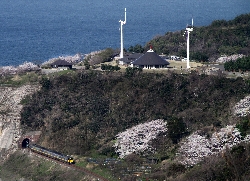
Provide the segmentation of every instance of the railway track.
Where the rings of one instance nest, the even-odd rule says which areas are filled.
[[[85,168],[77,166],[73,164],[70,164],[64,163],[55,159],[51,158],[41,154],[33,152],[30,149],[29,152],[37,156],[42,157],[46,159],[50,160],[59,164],[62,164],[63,165],[71,168],[84,173],[91,176],[99,181],[109,181],[109,180],[89,170]]]

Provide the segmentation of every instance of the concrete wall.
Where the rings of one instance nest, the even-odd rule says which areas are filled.
[[[2,135],[3,125],[1,121],[0,124],[0,137]]]

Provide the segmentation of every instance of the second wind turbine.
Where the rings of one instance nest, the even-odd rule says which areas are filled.
[[[189,42],[189,40],[190,36],[189,38],[190,32],[194,31],[193,30],[193,17],[192,19],[192,25],[190,26],[189,24],[186,28],[187,38],[187,69],[190,69],[190,63],[189,65],[190,60],[189,55],[190,51],[189,53],[189,45],[190,47]]]
[[[123,25],[126,24],[126,7],[125,9],[125,21],[120,20],[119,22],[121,23],[121,28],[120,26],[121,34],[121,45],[120,58],[123,58]]]

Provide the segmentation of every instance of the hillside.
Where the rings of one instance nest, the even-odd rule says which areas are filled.
[[[102,174],[111,180],[135,181],[138,177],[144,180],[176,180],[249,180],[250,131],[249,106],[250,82],[248,78],[244,79],[240,77],[230,79],[221,73],[216,76],[201,74],[195,71],[179,74],[172,71],[159,72],[123,70],[115,72],[92,70],[90,65],[101,62],[110,61],[110,57],[113,53],[111,49],[107,49],[89,62],[83,62],[91,69],[85,70],[63,71],[46,75],[24,71],[14,76],[9,76],[5,72],[1,74],[0,118],[2,119],[2,135],[0,143],[6,143],[2,137],[12,138],[12,131],[15,127],[15,138],[13,142],[7,141],[7,147],[1,151],[9,158],[0,167],[0,178],[10,178],[14,174],[16,179],[23,178],[41,180],[61,180],[63,172],[65,176],[70,175],[76,179],[86,179],[86,175],[62,168],[58,168],[46,161],[35,158],[25,151],[18,151],[11,155],[17,148],[17,141],[21,133],[40,130],[42,134],[38,143],[44,147],[74,156],[77,164]],[[200,61],[213,61],[222,54],[230,55],[242,53],[249,56],[250,30],[250,15],[246,14],[229,21],[219,20],[206,27],[195,27],[190,38],[191,58]],[[186,51],[185,39],[183,30],[179,32],[169,32],[162,36],[155,37],[145,47],[152,45],[157,53],[174,54],[185,57]],[[30,170],[21,169],[24,167]]]
[[[227,21],[225,20],[217,20],[212,22],[211,25],[202,27],[194,27],[194,31],[190,33],[190,58],[194,60],[203,61],[214,61],[222,55],[242,54],[246,55],[250,55],[250,14],[244,14],[236,17],[235,19]],[[186,57],[186,39],[184,35],[184,30],[176,32],[168,32],[162,36],[157,36],[146,44],[144,48],[146,50],[148,50],[149,44],[153,46],[155,51],[159,54],[163,53],[169,55],[176,55]],[[133,47],[130,47],[130,50],[133,50]],[[138,45],[134,47],[138,49]]]
[[[230,59],[234,59],[235,55],[243,55],[250,56],[250,14],[242,14],[229,21],[223,20],[216,20],[212,22],[209,26],[205,26],[199,27],[194,26],[193,30],[190,34],[190,59],[199,62],[213,62],[222,57],[229,57]],[[163,54],[168,56],[175,55],[181,57],[187,57],[187,51],[186,53],[187,46],[185,29],[181,29],[183,30],[172,32],[166,32],[165,35],[159,35],[155,36],[152,40],[150,40],[144,45],[137,44],[133,46],[131,46],[126,50],[129,52],[144,53],[152,47],[154,51],[158,54]],[[93,65],[109,61],[115,56],[119,54],[119,50],[114,50],[108,47],[106,50],[98,52],[92,52],[86,56],[84,64]]]
[[[117,134],[141,123],[145,123],[151,120],[162,119],[168,122],[168,126],[167,137],[161,134],[149,144],[157,151],[146,156],[129,158],[137,161],[143,158],[154,157],[162,161],[174,158],[179,141],[183,138],[197,130],[202,130],[203,134],[211,135],[213,131],[238,122],[242,119],[235,117],[232,110],[237,102],[249,94],[249,81],[241,78],[233,79],[229,79],[222,76],[212,76],[200,75],[193,71],[190,75],[179,75],[174,73],[162,74],[140,73],[133,75],[123,73],[108,73],[88,71],[79,71],[77,72],[69,72],[63,75],[52,75],[48,78],[44,77],[40,82],[42,86],[41,90],[29,97],[24,101],[24,107],[21,114],[21,122],[23,130],[42,130],[43,134],[39,144],[55,150],[59,150],[64,153],[85,156],[98,155],[102,157],[115,157],[119,156],[115,152],[113,142]]]
[[[54,142],[62,143],[61,139],[67,138],[71,145],[70,153],[77,146],[75,153],[84,152],[92,148],[91,145],[113,139],[114,135],[128,127],[153,119],[173,117],[182,118],[185,123],[189,126],[189,130],[195,130],[199,126],[207,126],[219,121],[224,125],[233,121],[230,117],[230,105],[233,106],[235,102],[249,93],[249,85],[242,78],[233,79],[229,79],[222,77],[204,76],[200,76],[194,72],[189,76],[178,75],[173,73],[167,75],[157,74],[139,74],[132,77],[116,74],[106,74],[95,72],[78,72],[71,75],[65,75],[59,76],[53,79],[43,79],[42,86],[42,90],[30,97],[22,112],[21,122],[26,129],[39,130],[46,130],[47,139],[52,136]],[[72,135],[82,137],[85,143],[82,149],[80,144],[73,141]],[[56,144],[59,149],[65,146]],[[48,141],[51,147],[54,144],[50,141]],[[87,148],[85,144],[89,145]]]

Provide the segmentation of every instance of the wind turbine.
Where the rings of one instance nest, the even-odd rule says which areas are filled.
[[[120,27],[121,31],[121,45],[120,58],[123,58],[123,25],[126,24],[126,7],[125,9],[125,21],[120,20],[119,22],[121,23],[121,29]]]
[[[191,31],[192,33],[193,29],[193,17],[192,19],[192,25],[190,26],[191,25],[187,25],[185,33],[186,31],[187,35],[187,69],[191,68],[190,67],[189,60],[190,62],[189,57],[189,45],[190,47],[189,42],[189,35]]]

